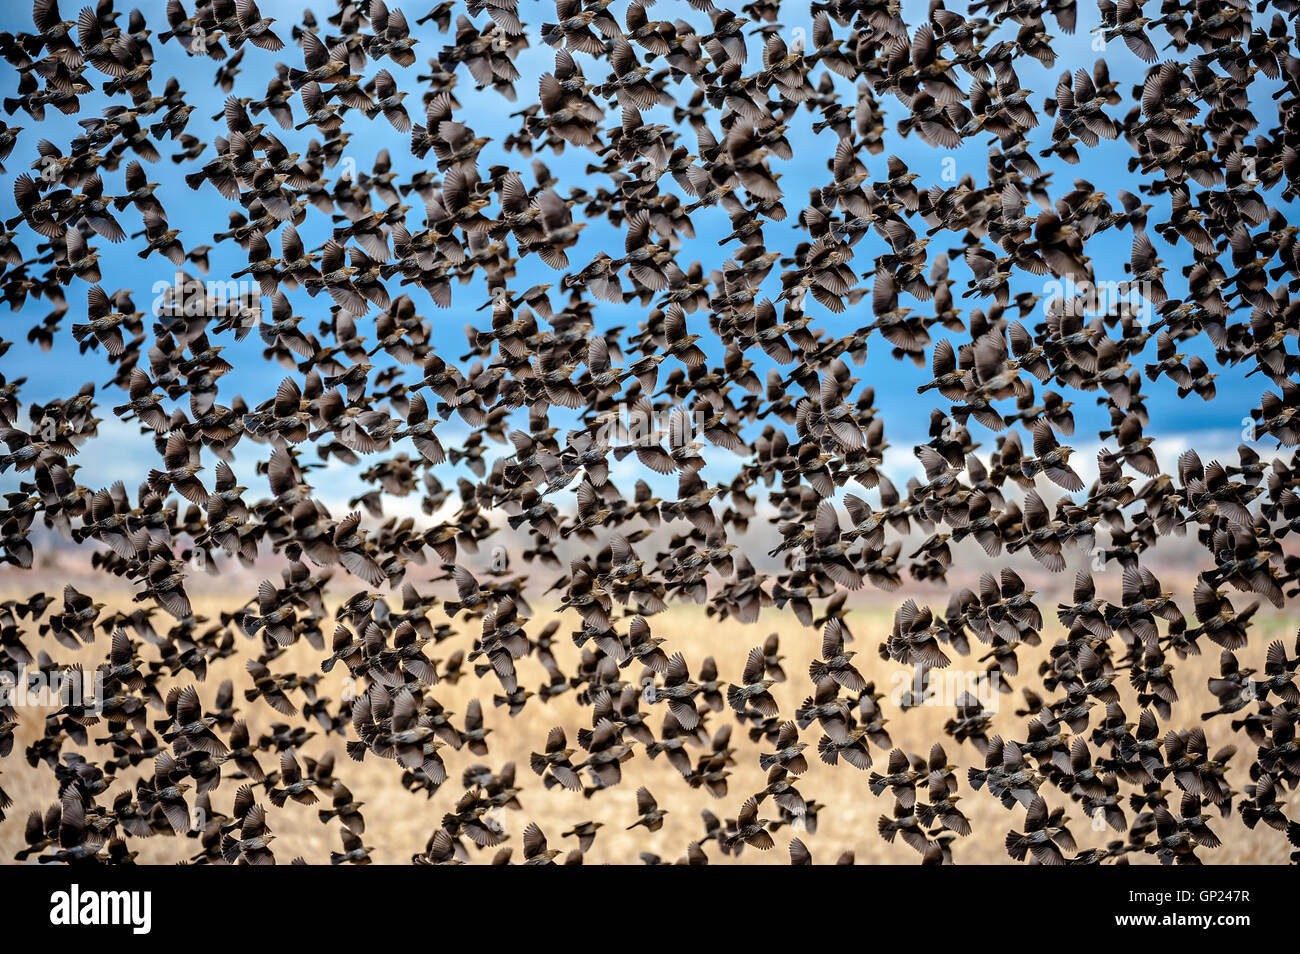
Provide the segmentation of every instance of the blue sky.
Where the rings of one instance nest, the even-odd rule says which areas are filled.
[[[21,396],[26,403],[71,394],[88,379],[101,386],[110,375],[101,353],[80,356],[69,327],[84,317],[86,283],[75,279],[67,292],[70,307],[53,350],[47,354],[25,344],[26,329],[47,314],[48,303],[34,299],[9,320],[6,336],[16,343],[0,361],[0,374],[29,378]],[[1242,422],[1268,382],[1243,368],[1220,369],[1217,401],[1179,400],[1170,380],[1146,384],[1152,432],[1173,447],[1235,448]],[[1146,67],[1119,41],[1097,54],[1090,29],[1098,23],[1096,6],[1083,2],[1077,32],[1067,37],[1050,17],[1045,24],[1059,59],[1050,71],[1028,57],[1017,58],[1017,70],[1041,121],[1029,136],[1036,153],[1050,142],[1051,120],[1041,109],[1063,71],[1090,67],[1103,54],[1126,100],[1107,112],[1120,120],[1132,105],[1127,95]],[[490,90],[477,92],[463,67],[458,70],[459,117],[492,141],[480,156],[480,170],[499,162],[520,170],[531,185],[529,161],[500,146],[521,122],[509,115],[536,99],[536,77],[553,66],[553,51],[537,41],[517,59],[519,101],[510,104]],[[910,471],[910,447],[925,439],[932,400],[918,399],[914,390],[930,373],[890,357],[888,344],[875,336],[866,366],[853,372],[875,389],[893,451],[888,466]],[[795,151],[792,161],[769,160],[784,189],[788,220],[763,226],[768,248],[790,253],[801,236],[795,223],[809,190],[832,180],[826,165],[837,143],[833,132],[811,133],[817,116],[801,109],[788,135]],[[210,146],[199,160],[179,167],[168,160],[170,141],[160,147],[164,159],[145,168],[185,247],[211,243],[235,206],[206,184],[195,193],[182,178],[213,155]],[[861,156],[873,175],[884,176],[886,157],[895,152],[919,175],[918,188],[940,183],[944,159],[952,157],[959,177],[967,173],[983,185],[989,136],[977,136],[953,152],[930,148],[914,135],[902,139],[894,126],[906,112],[893,97],[881,96],[888,128],[884,153]],[[195,109],[186,131],[207,141],[225,130],[219,115],[225,96],[215,84],[216,62],[188,57],[176,43],[155,43],[154,90],[176,75]],[[15,214],[11,182],[36,155],[37,140],[46,137],[63,148],[80,130],[75,120],[97,114],[109,99],[98,92],[83,98],[81,117],[67,117],[51,109],[43,125],[20,113],[7,121],[26,128],[7,163],[0,201],[6,219]],[[1081,165],[1039,160],[1052,175],[1053,198],[1067,191],[1075,178],[1086,178],[1113,198],[1121,188],[1136,192],[1139,180],[1125,171],[1133,150],[1121,138],[1084,150]],[[135,454],[153,454],[148,442],[135,436],[136,427],[109,419],[120,392],[100,390],[103,436],[85,450],[95,449],[94,481],[143,477],[145,464]],[[148,309],[153,284],[172,279],[173,267],[159,255],[140,261],[137,240],[114,246],[97,239],[106,289],[132,288],[137,308]],[[419,288],[406,288],[434,328],[434,345],[447,358],[465,352],[463,325],[488,322],[481,283],[453,288],[453,308],[439,310]],[[221,381],[221,404],[240,392],[251,407],[271,396],[286,370],[261,358],[261,342],[254,333],[240,345],[225,336],[226,355],[237,369]],[[345,157],[367,170],[381,148],[388,148],[401,179],[426,167],[409,152],[409,139],[384,121],[349,111],[345,127],[353,136]],[[235,94],[260,98],[277,59],[298,66],[301,51],[289,41],[290,25],[302,12],[298,4],[266,0],[259,5],[289,45],[277,54],[247,47]],[[413,121],[422,121],[418,75],[451,37],[413,23],[429,6],[423,3],[406,9],[419,43],[416,64],[406,70],[383,61],[407,95]],[[731,226],[720,207],[693,214],[697,238],[684,244],[677,260],[684,266],[698,257],[708,272],[740,247],[716,244]],[[1123,281],[1131,234],[1111,230],[1086,244],[1099,280]],[[1150,227],[1167,218],[1167,197],[1144,197],[1153,203],[1148,231],[1168,270],[1165,282],[1172,298],[1186,293],[1180,269],[1191,260],[1186,246],[1170,247]],[[609,179],[584,174],[592,154],[569,146],[562,156],[539,155],[558,178],[561,195],[576,184],[593,191]],[[601,249],[621,254],[623,233],[602,220],[592,222],[569,256],[575,272]],[[870,296],[838,317],[808,298],[815,324],[838,337],[871,321]],[[1092,394],[1066,393],[1076,401],[1076,448],[1095,447],[1096,430],[1106,421]],[[1261,133],[1276,125],[1275,83],[1260,74],[1250,87]],[[213,248],[209,279],[223,280],[247,263],[243,251],[231,242]],[[560,275],[532,256],[520,263],[514,290],[551,281],[556,303]],[[597,304],[597,325],[637,327],[643,308]],[[659,2],[648,10],[653,19],[685,18],[703,32],[708,19],[682,2]],[[328,317],[329,298],[290,295],[307,328]],[[309,248],[322,244],[332,223],[312,207],[301,230]],[[861,274],[888,247],[873,233],[859,243],[853,264]],[[532,37],[554,12],[549,3],[525,3],[521,10]],[[8,4],[0,15],[0,30],[32,29],[25,6]],[[687,319],[713,360],[720,360],[722,347],[708,341],[707,316],[700,311]],[[314,130],[285,131],[263,116],[291,150],[304,153]],[[787,42],[812,25],[793,4],[783,18]],[[163,0],[138,2],[155,33],[166,26]],[[727,451],[710,450],[708,475],[721,477],[735,462]],[[1044,280],[1018,272],[1011,290],[1041,292]],[[243,443],[237,453],[243,471],[268,450]],[[925,18],[926,3],[905,2],[904,16],[913,26]],[[671,110],[661,106],[644,112],[645,121],[672,125]],[[18,244],[30,258],[35,252],[36,236],[20,226]],[[104,176],[107,193],[122,192],[123,167]],[[118,216],[129,233],[141,229],[139,214],[131,208]],[[995,436],[972,421],[971,431],[987,453]],[[604,65],[576,54],[589,76],[599,82]],[[444,444],[453,444],[464,429],[454,420],[442,430]],[[960,295],[967,270],[953,261],[954,294]],[[778,266],[763,287],[773,300],[780,292]],[[853,84],[836,77],[844,103],[856,101]],[[373,311],[358,323],[359,332],[373,340]],[[413,230],[424,225],[418,199],[407,220]],[[931,249],[955,247],[957,237],[943,232]],[[759,65],[761,43],[751,39],[749,70]],[[1007,23],[988,42],[1014,37],[1015,24]],[[18,75],[7,70],[3,94],[13,95]],[[687,127],[681,142],[694,152],[695,137]],[[764,373],[768,365],[761,353],[750,356]],[[626,2],[610,8],[622,23]],[[1273,206],[1281,202],[1276,189],[1264,197]],[[65,3],[62,16],[73,19],[77,9]],[[904,297],[903,304],[919,311],[927,307]],[[1159,31],[1152,36],[1160,49],[1168,39]],[[90,68],[86,74],[101,86],[104,78]],[[445,464],[437,470],[445,479],[455,472]],[[667,175],[660,188],[678,190]],[[351,479],[337,474],[339,492]],[[678,87],[684,103],[693,88]],[[957,301],[963,312],[977,300]],[[12,473],[0,482],[9,490]],[[371,63],[367,79],[381,67]]]

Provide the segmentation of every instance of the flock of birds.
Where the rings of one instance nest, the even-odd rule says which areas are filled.
[[[792,863],[809,864],[819,803],[799,790],[812,753],[883,800],[878,835],[945,864],[972,828],[959,803],[963,787],[1006,805],[1008,856],[1041,864],[1198,860],[1217,845],[1215,815],[1270,827],[1300,849],[1300,827],[1284,803],[1300,776],[1300,647],[1273,641],[1260,669],[1241,663],[1261,599],[1280,607],[1300,592],[1300,558],[1283,546],[1300,521],[1299,402],[1297,226],[1286,221],[1300,182],[1300,61],[1294,54],[1297,1],[1181,0],[1099,2],[1095,65],[1057,64],[1052,33],[1075,33],[1075,0],[978,0],[963,13],[932,0],[923,22],[905,23],[896,0],[751,1],[735,12],[698,0],[667,21],[651,1],[556,0],[523,14],[515,0],[445,0],[417,19],[448,34],[442,49],[419,49],[406,13],[379,0],[338,0],[328,18],[276,23],[249,0],[167,0],[165,24],[101,1],[66,20],[56,0],[35,0],[32,31],[0,35],[14,90],[0,127],[0,159],[23,156],[0,246],[0,289],[11,308],[50,304],[26,342],[47,349],[68,332],[112,377],[64,399],[22,403],[23,378],[0,379],[0,469],[13,479],[0,519],[3,562],[30,569],[46,532],[88,548],[94,569],[132,584],[137,605],[110,608],[72,586],[0,604],[0,669],[38,673],[69,690],[97,674],[101,700],[65,699],[25,751],[15,752],[16,709],[0,706],[0,752],[54,773],[59,799],[28,819],[20,861],[130,863],[139,839],[176,835],[191,863],[274,863],[275,814],[315,810],[341,838],[333,863],[368,863],[363,809],[326,758],[298,753],[312,725],[356,760],[430,797],[462,766],[461,795],[412,856],[415,863],[510,862],[520,800],[513,763],[493,768],[483,702],[453,714],[438,701],[440,685],[477,679],[503,720],[568,694],[591,720],[538,738],[528,767],[575,812],[620,784],[628,760],[662,758],[719,800],[681,860],[693,864],[773,848],[784,826]],[[975,695],[964,695],[929,753],[894,748],[886,723],[901,716],[864,672],[845,607],[850,591],[945,581],[967,539],[996,561],[1023,550],[1053,574],[1085,558],[1034,686],[1020,680],[1016,652],[1042,642],[1046,616],[1019,573],[998,565],[935,609],[906,599],[877,652],[918,677],[906,712],[956,656],[1022,692],[1023,734],[1003,739]],[[788,678],[777,634],[752,649],[741,673],[674,651],[655,618],[680,600],[750,624],[775,615],[821,629],[821,654],[788,675],[809,682],[805,703],[783,712],[770,689]],[[1153,449],[1144,389],[1168,389],[1191,403],[1215,399],[1214,364],[1263,388],[1237,459],[1204,461],[1191,449],[1165,474]],[[924,474],[899,490],[881,470],[887,435],[872,387],[853,374],[872,346],[931,369],[928,441],[913,448]],[[459,84],[518,101],[517,55],[541,44],[554,59],[502,147],[532,164],[486,166]],[[138,486],[98,486],[76,454],[109,413],[151,436],[159,460],[141,463]],[[180,80],[154,72],[157,44],[217,62],[225,131],[208,142],[188,131],[194,109]],[[1210,752],[1203,727],[1171,725],[1176,659],[1220,652],[1203,721],[1227,720],[1242,744]],[[224,559],[261,567],[274,557],[282,569],[214,617],[195,614],[187,589]],[[253,407],[225,386],[223,349],[256,333],[287,376]],[[151,314],[99,264],[105,242],[185,273]],[[1107,195],[1082,178],[1064,188],[1038,162],[1081,164],[1101,141],[1123,139],[1137,191]],[[944,151],[987,140],[985,170],[929,183],[886,149],[906,138]],[[226,228],[179,220],[148,168],[179,163],[189,187],[229,203]],[[1161,585],[1143,554],[1176,534],[1203,559],[1189,607]],[[521,861],[580,863],[601,826],[578,821],[565,833],[522,828]],[[338,171],[374,123],[408,134],[419,174],[400,176],[386,151],[367,172]],[[1090,487],[1072,464],[1070,394],[1109,413]],[[312,472],[336,461],[357,468],[368,490],[332,513],[312,489]],[[210,251],[239,246],[248,293],[224,299],[205,290]],[[792,136],[827,172],[805,200],[783,191],[775,161],[793,159]],[[734,542],[754,521],[770,524],[780,571],[762,573]],[[1088,249],[1131,247],[1117,296],[1106,296]],[[683,260],[698,221],[729,219],[714,262]],[[625,245],[574,261],[584,227],[604,219]],[[1078,848],[1066,809],[1112,828],[1106,848]],[[560,183],[540,157],[589,153],[582,182]],[[40,137],[49,110],[76,117],[81,133],[62,145]],[[300,641],[314,646],[322,673],[286,672],[280,658]],[[643,786],[631,825],[658,832],[667,813]],[[1154,237],[1176,250],[1186,298],[1168,292]],[[209,665],[244,655],[246,678],[204,689]],[[1018,68],[1063,69],[1048,96],[1022,88]],[[757,757],[763,789],[736,793],[729,767]],[[108,652],[90,673],[54,658],[100,641]],[[330,700],[323,680],[338,667],[362,686],[351,699]],[[265,706],[284,719],[256,739],[239,713]],[[445,326],[451,307],[472,314],[465,354]],[[418,497],[426,520],[385,516],[385,501]],[[533,255],[554,280],[522,289],[516,271]],[[630,307],[635,329],[596,321],[603,302]],[[1092,568],[1120,568],[1121,592],[1099,597]],[[269,74],[241,67],[251,47],[283,58]],[[961,778],[947,753],[968,745],[984,763]],[[1069,283],[1053,297],[1018,291],[1025,277]],[[1145,76],[1127,89],[1108,69],[1121,56]],[[767,250],[779,222],[800,236],[784,251]],[[308,218],[329,228],[318,248],[298,231]],[[529,622],[537,598],[558,610],[546,627]],[[415,89],[393,76],[427,56]],[[571,636],[580,653],[564,668],[553,651]],[[267,486],[239,485],[236,454]],[[93,116],[81,101],[103,93],[111,103]]]

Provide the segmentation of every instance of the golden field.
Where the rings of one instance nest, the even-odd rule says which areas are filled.
[[[560,836],[576,822],[590,819],[604,824],[585,863],[639,863],[638,852],[652,852],[674,862],[703,831],[699,810],[708,808],[721,818],[734,817],[745,798],[765,785],[757,756],[766,747],[750,743],[744,727],[736,726],[732,741],[737,751],[726,797],[714,800],[704,789],[690,789],[664,758],[651,761],[640,747],[624,767],[623,784],[589,798],[557,788],[548,792],[528,767],[529,752],[541,749],[548,729],[561,724],[575,748],[578,729],[590,724],[590,713],[569,693],[545,703],[534,697],[516,719],[491,704],[499,685],[492,675],[479,682],[469,667],[458,685],[439,684],[429,691],[461,722],[469,698],[479,695],[490,731],[488,757],[443,748],[449,778],[432,799],[402,789],[400,765],[369,756],[360,764],[347,759],[341,737],[316,734],[300,753],[315,757],[333,749],[337,774],[364,803],[365,841],[377,863],[405,863],[419,850],[464,791],[460,776],[468,765],[515,763],[523,811],[505,813],[516,862],[522,855],[520,834],[530,819],[542,826],[552,848],[571,849],[577,842]],[[722,680],[738,680],[747,653],[778,625],[788,680],[772,689],[786,716],[812,691],[806,665],[819,653],[820,632],[800,626],[791,614],[768,609],[754,626],[708,618],[702,607],[676,607],[651,619],[654,635],[668,638],[664,649],[684,652],[694,674],[705,656],[715,657]],[[859,863],[914,864],[920,857],[900,840],[887,845],[876,831],[876,819],[893,808],[890,795],[872,796],[865,773],[845,764],[829,767],[816,758],[817,726],[803,732],[811,768],[796,784],[805,799],[822,803],[816,834],[799,833],[818,862],[831,862],[850,849]],[[973,864],[1012,863],[1002,844],[1007,829],[1022,827],[1024,811],[1005,809],[995,797],[968,789],[965,768],[983,761],[971,744],[960,745],[942,733],[952,706],[924,706],[903,712],[888,697],[883,703],[894,745],[923,755],[939,740],[959,768],[961,803],[974,831],[954,844],[955,862]],[[57,795],[54,776],[47,766],[29,767],[22,749],[40,733],[45,710],[22,709],[14,753],[0,763],[0,784],[15,801],[0,829],[0,863],[10,863],[23,842],[23,822],[30,811],[46,809]],[[328,852],[339,848],[339,823],[320,824],[316,807],[293,803],[276,810],[259,788],[259,800],[267,805],[277,861],[284,864],[299,854],[310,863],[328,863]],[[850,602],[849,622],[861,673],[888,695],[900,667],[880,660],[875,647],[888,632],[895,602],[869,594]],[[1252,833],[1234,816],[1212,822],[1224,847],[1198,852],[1206,863],[1284,863],[1290,850],[1283,835],[1262,826]],[[1179,698],[1169,725],[1190,728],[1213,703],[1205,680],[1218,672],[1218,648],[1206,642],[1204,655],[1174,662]],[[1035,674],[1038,661],[1061,631],[1054,618],[1054,600],[1040,594],[1038,602],[1049,622],[1040,648],[1022,647],[1013,693],[1003,695],[994,728],[1006,738],[1024,738],[1024,719],[1013,715],[1022,702],[1019,686],[1042,689]],[[239,634],[237,655],[212,665],[199,691],[206,704],[223,678],[235,679],[239,716],[248,722],[254,741],[270,723],[285,720],[262,701],[243,701],[244,664],[257,645]],[[1258,617],[1250,646],[1239,654],[1243,666],[1262,666],[1266,644],[1281,637],[1290,652],[1297,626],[1296,615],[1272,613]],[[1211,752],[1230,742],[1239,746],[1229,777],[1237,791],[1247,782],[1253,747],[1244,734],[1233,739],[1226,716],[1205,724]],[[171,863],[198,852],[198,841],[158,836],[128,841],[141,863]],[[1108,828],[1096,832],[1080,807],[1052,786],[1043,787],[1050,808],[1065,804],[1080,849],[1122,837]],[[636,818],[635,790],[645,784],[670,813],[661,831],[625,830]],[[97,663],[108,649],[106,636],[77,655],[33,634],[25,638],[33,654],[43,648],[61,662]],[[272,665],[275,672],[318,673],[322,654],[301,640]],[[741,863],[787,863],[791,828],[781,827],[772,852],[744,851]],[[425,650],[440,662],[455,648],[468,647],[476,623],[461,623],[457,637]],[[572,672],[579,652],[568,637],[572,615],[561,626],[555,654],[561,666]],[[545,672],[531,656],[517,662],[521,687],[536,690]],[[349,674],[341,665],[321,681],[321,692],[339,700]],[[232,603],[195,593],[194,611],[214,618]],[[228,777],[212,796],[215,809],[228,812],[237,782]],[[0,594],[9,598],[32,592],[31,577],[10,577]],[[1138,712],[1126,677],[1119,680],[1126,712],[1134,719]],[[136,770],[119,775],[101,805],[135,780]],[[977,643],[971,657],[954,657],[954,667],[981,668]],[[729,708],[708,718],[711,731],[735,719]],[[734,863],[710,843],[706,850],[711,862]],[[537,633],[548,618],[539,608],[527,631]],[[259,760],[268,772],[279,765],[277,757],[263,753]],[[474,861],[488,862],[496,851],[471,849]],[[652,708],[649,722],[657,729],[665,707]],[[885,753],[873,748],[874,767],[883,769]],[[156,658],[153,646],[137,646],[143,658]],[[1133,863],[1154,863],[1152,856],[1133,856]],[[129,596],[122,592],[117,603],[130,610]]]

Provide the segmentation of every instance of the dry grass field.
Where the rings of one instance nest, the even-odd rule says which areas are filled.
[[[432,799],[402,789],[400,765],[368,756],[361,765],[346,758],[341,737],[316,734],[301,754],[336,753],[336,773],[365,804],[366,842],[378,863],[405,863],[417,852],[464,791],[460,776],[469,765],[515,763],[523,811],[505,813],[516,860],[520,859],[520,834],[529,819],[539,822],[553,847],[572,848],[576,842],[560,837],[573,823],[591,819],[604,825],[586,858],[586,863],[638,863],[638,852],[650,851],[674,862],[703,831],[699,810],[707,807],[720,817],[733,817],[746,796],[764,785],[755,747],[738,725],[732,740],[738,749],[727,796],[716,801],[703,789],[690,789],[664,758],[651,761],[640,746],[624,768],[624,784],[588,798],[557,788],[548,792],[528,767],[529,752],[540,749],[551,725],[564,726],[571,744],[591,716],[570,693],[545,703],[533,698],[516,719],[491,704],[496,679],[476,680],[470,671],[456,686],[441,684],[431,691],[459,722],[471,696],[483,699],[490,751],[486,757],[443,749],[450,777]],[[715,657],[722,680],[738,680],[747,652],[778,625],[789,679],[772,689],[785,714],[791,713],[812,688],[805,669],[819,649],[819,633],[772,609],[754,626],[708,618],[701,607],[676,607],[654,619],[654,633],[668,639],[667,649],[684,652],[694,673],[705,656]],[[914,864],[919,856],[900,841],[887,845],[876,831],[876,818],[892,808],[890,796],[872,796],[865,773],[843,763],[833,768],[818,761],[815,725],[803,734],[811,767],[796,786],[806,799],[822,803],[815,834],[799,833],[818,862],[830,862],[849,849],[860,863]],[[903,712],[887,698],[888,729],[896,746],[923,754],[939,739],[959,769],[963,807],[974,833],[955,844],[956,863],[1010,864],[1002,843],[1006,830],[1022,826],[1023,810],[1008,811],[989,794],[968,789],[965,766],[983,763],[973,746],[944,737],[942,726],[952,714],[951,706],[926,705]],[[22,709],[14,753],[0,764],[0,784],[15,801],[0,829],[0,862],[12,864],[27,813],[50,806],[57,792],[53,775],[44,764],[34,769],[23,759],[23,748],[40,733],[45,710]],[[283,864],[299,854],[310,863],[325,863],[339,845],[338,824],[321,825],[316,807],[289,802],[282,810],[268,806],[277,860]],[[875,648],[889,628],[893,603],[865,598],[848,614],[862,673],[887,694],[896,686],[897,665],[881,661]],[[1213,822],[1224,847],[1199,853],[1210,864],[1284,863],[1289,850],[1283,835],[1263,827],[1252,833],[1235,816]],[[1190,727],[1211,704],[1205,680],[1218,672],[1218,649],[1208,644],[1205,655],[1175,662],[1175,682],[1181,692],[1170,725]],[[1016,717],[1021,685],[1038,686],[1035,667],[1060,631],[1053,619],[1039,648],[1022,647],[1014,693],[1002,696],[994,727],[1007,738],[1023,738],[1024,718]],[[1298,623],[1294,614],[1261,615],[1241,664],[1261,665],[1267,642],[1282,637],[1290,648]],[[170,836],[129,841],[142,863],[169,863],[193,855],[199,846]],[[223,678],[232,677],[242,689],[243,665],[256,646],[241,635],[236,656],[213,665],[198,691],[208,703]],[[669,814],[661,832],[625,831],[636,817],[636,786],[646,784]],[[317,673],[322,655],[301,640],[274,664],[275,672]],[[1103,844],[1119,836],[1111,830],[1096,831],[1076,802],[1066,808],[1080,848]],[[247,721],[254,737],[280,717],[262,701],[246,702],[239,696],[239,716]],[[742,863],[787,863],[791,829],[781,828],[774,852],[743,851]],[[1211,751],[1230,743],[1250,747],[1244,736],[1233,739],[1226,717],[1205,724]],[[537,689],[544,670],[529,657],[517,663],[522,688]],[[1251,753],[1244,747],[1231,764],[1230,780],[1238,790],[1246,782]],[[345,689],[346,670],[340,666],[322,681],[321,690],[337,701]],[[564,624],[556,653],[561,666],[572,669],[578,658]],[[469,646],[469,626],[454,639],[429,650],[440,661],[456,646]],[[45,647],[62,662],[74,661],[69,651],[34,636],[27,642],[34,652]],[[227,779],[213,797],[216,809],[228,812],[236,784]],[[196,595],[195,610],[213,617],[230,603]],[[103,637],[78,657],[88,665],[100,660],[107,647]],[[1126,711],[1134,718],[1138,710],[1126,678],[1120,680]],[[134,783],[135,771],[119,774],[106,799]],[[1067,803],[1063,794],[1047,785],[1043,790],[1051,807]],[[713,730],[735,719],[728,709],[709,718]],[[530,633],[544,626],[546,614],[537,606]],[[495,849],[473,852],[474,861],[490,861]],[[710,861],[732,863],[709,844]],[[977,667],[972,657],[957,657],[954,666]],[[657,729],[664,710],[660,705],[648,720]],[[18,596],[13,577],[0,596]],[[1046,617],[1053,617],[1052,602],[1039,598]],[[876,768],[884,766],[885,753],[873,749]],[[261,755],[264,769],[276,768],[273,756]],[[153,659],[156,649],[141,645],[141,655]],[[1152,856],[1137,856],[1133,863],[1154,862]]]

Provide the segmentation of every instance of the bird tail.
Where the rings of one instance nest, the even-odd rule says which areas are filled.
[[[1005,845],[1010,856],[1017,861],[1024,861],[1027,855],[1027,847],[1024,842],[1024,836],[1014,830],[1008,832],[1005,841]]]
[[[234,864],[240,855],[240,851],[237,840],[229,833],[222,835],[221,846],[221,850],[224,860],[229,864]]]

